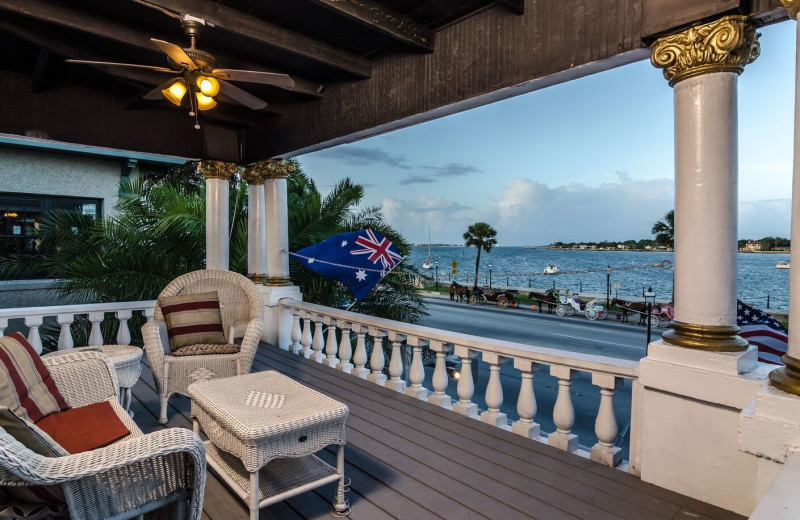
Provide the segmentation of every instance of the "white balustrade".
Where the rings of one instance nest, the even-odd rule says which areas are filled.
[[[570,392],[571,380],[577,377],[577,372],[569,367],[565,366],[551,365],[550,372],[552,376],[558,379],[558,391],[553,413],[553,421],[557,430],[548,436],[548,444],[563,450],[572,452],[578,450],[578,439],[576,435],[570,433],[575,421],[575,414]]]
[[[506,414],[499,411],[504,399],[500,378],[500,366],[507,359],[494,353],[482,353],[483,361],[490,365],[490,375],[485,396],[485,401],[488,409],[480,415],[481,421],[504,429],[510,429],[507,423],[507,418]]]
[[[309,358],[320,363],[325,359],[325,355],[323,352],[324,345],[323,338],[323,320],[322,322],[323,315],[319,314],[313,315],[314,323],[314,332],[312,340],[312,348],[313,352]]]
[[[404,339],[403,335],[393,331],[389,331],[388,338],[392,345],[389,367],[389,379],[384,386],[398,392],[405,392],[406,387],[406,383],[402,378],[403,374],[402,347],[402,343]]]
[[[61,350],[70,349],[74,347],[73,337],[71,331],[71,325],[74,320],[74,314],[70,313],[71,314],[61,314],[57,315],[57,321],[60,327],[60,332],[58,342],[58,349]]]
[[[422,348],[428,342],[416,336],[406,336],[406,345],[412,349],[412,355],[408,377],[410,385],[405,391],[406,395],[422,400],[427,400],[429,392],[422,384],[425,376],[424,367],[422,359]]]
[[[289,349],[293,354],[299,354],[302,348],[300,341],[301,337],[301,327],[300,322],[301,318],[300,314],[300,310],[296,308],[292,308],[291,312],[293,320],[293,324],[290,336],[292,342]]]
[[[341,337],[339,347],[339,355],[340,361],[335,368],[346,373],[351,373],[354,367],[350,361],[352,356],[351,333],[351,323],[345,320],[339,320],[338,325],[341,331]]]
[[[370,358],[370,364],[371,370],[366,379],[381,386],[385,386],[387,378],[383,373],[385,359],[383,349],[383,338],[387,335],[384,331],[374,327],[369,327],[369,334],[373,339],[373,346]]]
[[[430,341],[429,348],[436,353],[436,359],[432,382],[434,392],[428,396],[428,402],[447,409],[452,409],[451,397],[445,393],[448,386],[448,376],[446,366],[446,358],[448,350],[448,346],[444,343],[439,341]]]
[[[29,331],[27,339],[36,352],[41,354],[43,350],[43,346],[39,330],[39,327],[43,324],[44,316],[40,315],[25,316],[25,325],[29,327]]]
[[[474,383],[472,373],[472,360],[471,356],[476,353],[468,348],[459,345],[455,345],[454,350],[455,354],[461,358],[461,364],[460,375],[457,386],[457,393],[460,400],[453,405],[453,410],[468,417],[474,418],[478,418],[478,409],[477,404],[471,401],[474,391]]]
[[[592,384],[600,387],[601,398],[595,424],[595,432],[599,442],[592,447],[590,456],[591,460],[613,467],[621,463],[621,448],[613,446],[619,430],[614,411],[613,396],[616,390],[622,386],[622,379],[606,374],[593,373],[592,378]]]
[[[366,336],[367,328],[358,325],[354,325],[354,330],[357,334],[356,350],[353,359],[354,367],[352,374],[360,378],[365,379],[368,377],[369,371],[365,366],[367,362],[366,341]]]
[[[303,347],[302,351],[302,355],[306,358],[310,359],[313,353],[313,349],[311,347],[312,342],[311,327],[311,314],[307,312],[303,314],[303,319],[304,325],[302,334],[301,341]]]
[[[338,348],[336,340],[336,320],[325,316],[324,322],[327,326],[327,336],[325,349],[326,357],[323,361],[324,364],[330,367],[335,368],[339,363],[339,359],[336,357]]]
[[[131,341],[131,335],[128,324],[128,320],[132,317],[132,310],[121,310],[117,312],[117,317],[119,321],[119,325],[116,340],[116,344],[121,345],[129,345]]]
[[[537,406],[533,383],[534,373],[537,367],[537,363],[524,359],[514,359],[514,367],[521,372],[521,380],[520,391],[517,402],[517,412],[520,419],[512,424],[512,431],[517,434],[532,439],[537,439],[540,434],[540,425],[534,422],[533,419],[537,412]]]
[[[88,316],[91,323],[91,330],[88,342],[88,346],[96,346],[103,345],[103,338],[100,326],[105,317],[105,311],[100,311],[98,312],[90,312]]]

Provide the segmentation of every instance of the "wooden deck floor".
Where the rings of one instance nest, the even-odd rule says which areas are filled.
[[[413,519],[532,519],[686,519],[740,519],[744,517],[645,483],[621,471],[612,469],[397,393],[269,346],[261,345],[252,370],[275,369],[350,406],[347,424],[346,473],[352,480],[350,498],[352,520]],[[335,488],[330,485],[266,508],[261,513],[261,519],[330,519],[330,504]],[[235,520],[248,518],[246,508],[210,473],[204,501],[204,520]],[[145,366],[140,382],[133,388],[135,421],[147,432],[162,428],[157,422],[158,401],[149,367]],[[168,427],[190,427],[188,397],[172,397]],[[320,456],[335,466],[335,451],[325,449]]]

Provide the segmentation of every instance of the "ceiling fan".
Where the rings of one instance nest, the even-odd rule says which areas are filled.
[[[202,19],[184,13],[180,18],[183,31],[190,40],[190,46],[186,48],[155,38],[150,39],[156,47],[165,53],[170,68],[137,64],[67,59],[69,63],[136,68],[179,75],[164,82],[145,95],[144,99],[152,100],[164,98],[180,107],[185,94],[189,92],[190,116],[195,116],[195,129],[200,128],[196,112],[213,109],[217,104],[215,97],[219,95],[221,101],[232,101],[254,110],[261,110],[267,106],[266,102],[233,85],[229,81],[256,83],[276,86],[284,88],[293,88],[296,84],[291,77],[285,74],[248,70],[222,69],[216,67],[216,60],[212,54],[196,48],[196,42],[206,22]]]

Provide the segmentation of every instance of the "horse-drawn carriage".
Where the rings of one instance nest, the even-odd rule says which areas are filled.
[[[514,308],[520,305],[515,295],[519,291],[507,289],[502,290],[492,289],[484,286],[474,290],[472,295],[470,296],[469,303],[475,305],[483,305],[488,301],[495,302],[499,308],[504,309],[509,307]]]
[[[605,304],[605,300],[595,299],[585,302],[579,298],[568,297],[557,305],[555,310],[557,315],[562,316],[566,315],[583,314],[588,320],[606,319],[608,315],[608,310]]]
[[[622,310],[622,322],[629,322],[628,313],[639,314],[639,325],[647,325],[647,308],[645,302],[634,302],[622,300],[616,298],[611,302]],[[650,325],[653,327],[660,327],[665,328],[669,326],[674,316],[674,307],[670,304],[666,305],[657,303],[652,308],[650,314]]]

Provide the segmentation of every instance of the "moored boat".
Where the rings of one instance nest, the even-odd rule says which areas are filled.
[[[777,268],[780,269],[790,269],[790,262],[788,261],[779,261],[776,265]]]
[[[544,269],[543,273],[546,274],[554,274],[558,273],[559,269],[557,265],[555,264],[550,264]]]

